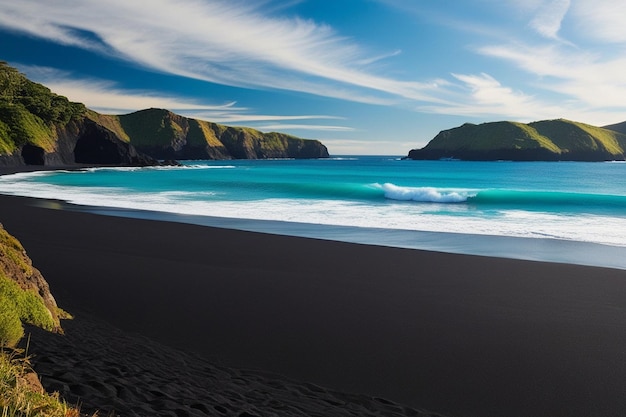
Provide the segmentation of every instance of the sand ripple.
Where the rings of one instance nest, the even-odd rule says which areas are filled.
[[[99,411],[99,415],[125,416],[236,416],[241,417],[264,416],[437,416],[437,414],[421,411],[385,400],[364,395],[341,393],[312,384],[299,382],[257,371],[239,370],[217,365],[199,356],[168,347],[141,336],[128,334],[106,324],[83,317],[64,322],[65,336],[50,334],[34,328],[29,330],[31,334],[30,350],[35,368],[48,391],[58,391],[67,402],[79,404],[84,412]]]

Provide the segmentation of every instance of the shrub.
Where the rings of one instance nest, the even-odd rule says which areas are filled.
[[[13,346],[24,336],[24,331],[17,308],[14,301],[9,298],[4,292],[1,292],[4,288],[0,285],[0,346]]]
[[[35,292],[21,289],[19,285],[2,274],[0,274],[0,344],[4,346],[14,346],[23,335],[23,327],[22,323],[28,323],[49,330],[54,329],[54,322],[51,314],[45,306],[42,300]]]

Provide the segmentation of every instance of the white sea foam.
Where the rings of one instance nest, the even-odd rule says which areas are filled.
[[[214,165],[194,164],[186,164],[182,166],[183,168],[196,169],[233,169],[237,168],[236,166],[232,165]]]
[[[476,195],[476,192],[467,190],[460,190],[440,189],[432,187],[402,187],[388,182],[383,184],[374,184],[375,187],[383,190],[385,197],[392,200],[445,203],[458,203],[467,201],[468,198]]]
[[[195,215],[256,220],[266,220],[369,228],[460,233],[474,235],[489,235],[536,238],[548,238],[597,243],[626,247],[626,218],[597,215],[580,216],[518,210],[497,210],[481,211],[463,204],[446,204],[446,210],[433,210],[432,204],[403,204],[392,199],[378,203],[351,201],[275,198],[251,201],[228,201],[206,198],[216,194],[211,191],[194,192],[174,190],[157,193],[139,193],[127,189],[108,187],[66,187],[29,181],[33,176],[46,175],[41,173],[27,173],[0,177],[0,193],[51,199],[60,199],[80,205],[123,208]],[[395,195],[396,199],[440,202],[463,201],[472,195],[472,191],[398,187],[391,184],[383,184],[380,188]]]

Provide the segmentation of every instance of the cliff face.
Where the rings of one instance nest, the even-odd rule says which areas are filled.
[[[222,126],[214,123],[187,118],[162,109],[149,109],[121,116],[103,115],[88,109],[83,104],[70,102],[67,98],[54,94],[46,87],[31,81],[5,63],[0,62],[0,166],[38,165],[61,166],[76,164],[131,165],[157,165],[159,160],[186,159],[252,159],[275,158],[323,158],[329,156],[326,147],[318,141],[302,139],[279,133],[263,133],[253,129]]]
[[[49,126],[52,145],[47,148],[27,140],[10,154],[0,155],[0,165],[7,166],[33,165],[48,166],[70,166],[76,164],[113,165],[147,166],[160,164],[157,160],[139,152],[131,145],[103,126],[98,124],[86,117],[81,117],[64,124],[53,124]]]
[[[591,161],[622,160],[626,159],[626,135],[615,131],[566,120],[560,119],[525,124],[512,122],[495,122],[476,125],[467,123],[459,127],[441,132],[423,148],[410,150],[407,159],[427,159],[432,160],[448,158],[467,160],[557,161]]]

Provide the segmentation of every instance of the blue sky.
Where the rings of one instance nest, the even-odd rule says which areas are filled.
[[[106,0],[20,0],[0,3],[0,57],[37,82],[103,113],[121,114],[149,107],[166,108],[184,115],[230,125],[250,126],[263,131],[279,131],[324,141],[332,154],[372,154],[405,155],[410,149],[422,147],[440,131],[468,122],[477,123],[501,120],[526,121],[565,118],[601,126],[626,120],[626,3],[622,0],[334,0]]]

